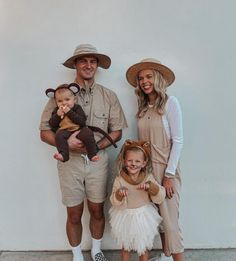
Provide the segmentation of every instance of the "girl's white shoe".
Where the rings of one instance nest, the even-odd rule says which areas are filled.
[[[163,254],[160,255],[155,257],[154,257],[148,260],[149,261],[172,261],[173,260],[172,257],[167,257]]]
[[[161,254],[160,261],[172,261],[173,260],[171,256],[169,257],[168,257],[163,254]]]

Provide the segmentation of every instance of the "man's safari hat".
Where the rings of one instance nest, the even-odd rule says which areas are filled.
[[[111,61],[110,57],[107,56],[107,55],[99,53],[98,52],[96,48],[90,44],[82,44],[78,46],[77,46],[72,56],[63,63],[64,66],[73,69],[75,69],[74,64],[76,59],[87,56],[92,56],[97,58],[98,60],[98,66],[104,68],[104,69],[108,69],[110,67]]]
[[[166,66],[162,64],[161,63],[161,62],[153,58],[146,58],[128,68],[126,75],[127,80],[132,86],[136,87],[137,85],[137,76],[140,71],[147,69],[152,69],[158,71],[163,77],[166,81],[167,82],[167,86],[171,85],[174,82],[175,78],[173,71]]]

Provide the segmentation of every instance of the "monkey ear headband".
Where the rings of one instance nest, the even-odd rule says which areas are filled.
[[[69,83],[71,84],[63,84],[59,86],[55,89],[49,88],[45,91],[45,94],[50,98],[54,98],[55,96],[56,91],[60,90],[61,89],[69,89],[74,95],[80,91],[80,86],[78,84],[74,83]]]

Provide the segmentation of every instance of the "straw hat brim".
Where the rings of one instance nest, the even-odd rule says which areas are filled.
[[[66,60],[63,64],[66,67],[73,69],[75,69],[74,63],[76,59],[89,56],[96,57],[98,60],[98,66],[102,68],[107,69],[109,68],[111,64],[111,60],[109,56],[103,54],[95,53],[85,53],[81,54],[75,55]]]
[[[173,71],[166,66],[162,64],[153,62],[140,62],[133,65],[127,70],[126,75],[127,80],[132,86],[136,87],[137,85],[137,76],[140,71],[147,69],[151,69],[156,70],[161,73],[163,77],[166,81],[167,82],[167,86],[169,86],[174,82],[175,78]]]

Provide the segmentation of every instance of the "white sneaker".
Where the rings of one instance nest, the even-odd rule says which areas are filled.
[[[171,256],[169,257],[168,257],[163,254],[161,254],[160,261],[172,261],[173,260]]]
[[[172,261],[173,260],[172,257],[167,257],[163,254],[162,254],[158,256],[156,256],[148,260],[149,261]]]
[[[161,257],[162,259],[162,255],[158,255],[158,256],[153,257],[148,260],[149,261],[162,261]]]

